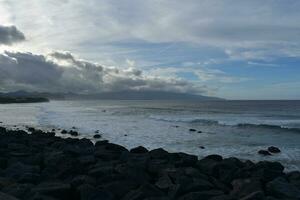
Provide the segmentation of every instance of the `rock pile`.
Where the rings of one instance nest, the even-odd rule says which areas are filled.
[[[236,158],[223,158],[218,155],[211,155],[199,160],[196,156],[183,153],[170,153],[162,149],[156,149],[149,151],[142,146],[129,150],[122,146],[103,140],[97,141],[95,145],[88,139],[64,138],[55,137],[55,133],[51,133],[35,130],[29,135],[24,130],[12,131],[0,126],[0,199],[11,200],[23,199],[34,200],[119,200],[230,200],[238,199],[253,200],[300,199],[300,172],[283,173],[284,168],[279,162],[262,162],[254,163],[250,161],[242,161]]]

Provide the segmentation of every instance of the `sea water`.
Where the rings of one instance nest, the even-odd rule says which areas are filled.
[[[1,124],[11,128],[28,126],[34,126],[46,129],[58,128],[67,129],[74,127],[81,133],[80,137],[92,138],[98,129],[103,138],[130,148],[142,145],[150,149],[162,147],[171,152],[184,152],[194,154],[202,157],[211,154],[219,154],[225,157],[235,157],[257,161],[261,160],[280,161],[286,166],[287,170],[300,170],[300,101],[178,101],[137,101],[95,100],[83,101],[52,101],[48,103],[24,104],[10,104],[0,105],[0,120]],[[257,154],[258,150],[266,148],[271,145],[279,147],[283,152],[269,156],[262,156]],[[191,128],[198,131],[190,131]]]

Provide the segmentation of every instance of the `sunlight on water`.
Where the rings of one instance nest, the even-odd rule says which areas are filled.
[[[201,157],[210,154],[220,154],[226,157],[234,156],[241,158],[255,160],[275,160],[284,163],[289,170],[300,169],[300,149],[299,145],[300,137],[300,102],[238,102],[197,102],[135,101],[52,101],[48,103],[13,105],[0,105],[0,121],[7,126],[20,125],[31,125],[46,128],[62,128],[69,129],[74,126],[86,137],[91,138],[98,129],[104,138],[130,148],[141,145],[150,149],[162,147],[170,151],[180,151],[195,154]],[[258,150],[267,148],[272,145],[277,146],[281,149],[282,153],[268,157],[263,157],[257,154]],[[196,132],[189,131],[190,128],[195,128]]]

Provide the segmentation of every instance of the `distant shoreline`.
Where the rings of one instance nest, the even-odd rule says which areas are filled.
[[[5,104],[22,103],[34,103],[49,102],[50,100],[46,98],[42,97],[1,97],[0,95],[0,104]]]
[[[74,138],[63,138],[55,136],[55,128],[50,133],[30,127],[25,130],[10,130],[0,126],[0,150],[1,154],[0,161],[1,181],[7,184],[1,185],[0,197],[4,199],[29,199],[33,197],[47,199],[105,199],[109,200],[154,199],[174,200],[213,199],[298,199],[300,195],[300,171],[285,173],[284,168],[279,162],[273,162],[263,161],[255,163],[249,160],[244,161],[236,158],[224,158],[219,155],[211,155],[199,160],[197,156],[184,153],[170,153],[161,148],[150,151],[141,146],[129,150],[122,146],[105,140],[98,139],[95,144],[85,138],[81,139],[75,138],[81,134],[74,131],[59,130],[64,134],[68,134]],[[13,188],[22,188],[22,190],[13,190]]]

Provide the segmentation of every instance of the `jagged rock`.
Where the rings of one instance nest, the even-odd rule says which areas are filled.
[[[69,199],[73,196],[70,184],[67,184],[59,182],[46,182],[42,183],[33,188],[33,192],[40,194],[46,195],[60,199]]]
[[[162,148],[158,148],[158,149],[151,150],[149,153],[151,157],[151,158],[158,159],[168,159],[169,155],[169,153],[163,149]]]
[[[101,135],[100,134],[96,134],[92,137],[96,139],[102,138],[101,137]]]
[[[80,186],[77,188],[79,195],[77,196],[80,196],[80,200],[114,200],[114,195],[109,192],[99,188],[99,189],[87,184],[85,184]]]
[[[76,131],[70,130],[69,133],[71,136],[78,136],[80,134]]]
[[[262,192],[263,190],[263,189],[260,179],[250,178],[248,179],[238,179],[233,181],[232,184],[233,189],[232,190],[230,194],[235,197],[239,198],[243,198],[252,194],[259,191]]]
[[[172,187],[174,185],[172,181],[168,175],[163,175],[165,176],[160,177],[156,183],[155,182],[156,187],[157,187],[162,190],[164,191],[168,191],[168,189]]]
[[[270,146],[269,148],[268,146],[268,151],[272,153],[280,153],[281,151],[278,147]]]
[[[0,192],[0,200],[18,200],[18,199],[10,195],[6,194],[2,192]]]
[[[149,151],[144,147],[140,146],[135,148],[134,148],[129,151],[132,153],[146,153]]]
[[[80,186],[81,185],[85,184],[94,185],[96,184],[96,180],[93,178],[89,176],[85,175],[79,175],[75,177],[75,179],[74,177],[70,183],[72,187],[76,188]]]
[[[210,191],[206,191],[194,192],[186,194],[179,198],[179,200],[197,200],[201,199],[206,200],[213,198],[217,196],[219,196],[225,194],[221,191],[217,190],[208,190]]]
[[[272,155],[269,151],[265,150],[260,150],[259,149],[258,154],[265,156],[269,156]]]
[[[164,193],[154,186],[150,184],[144,184],[136,190],[130,192],[123,197],[122,200],[140,200],[144,199],[148,197],[160,197],[164,196]]]
[[[114,196],[116,199],[120,199],[125,195],[132,190],[136,189],[138,186],[134,181],[126,180],[122,180],[118,181],[114,181],[103,186],[104,189],[111,192]]]
[[[284,198],[289,199],[287,198],[296,199],[300,199],[300,190],[296,187],[290,183],[285,179],[282,177],[279,177],[266,184],[266,192],[271,195],[278,198]]]
[[[258,192],[254,192],[240,199],[241,200],[265,200],[265,197],[263,192],[261,191],[256,191]]]

